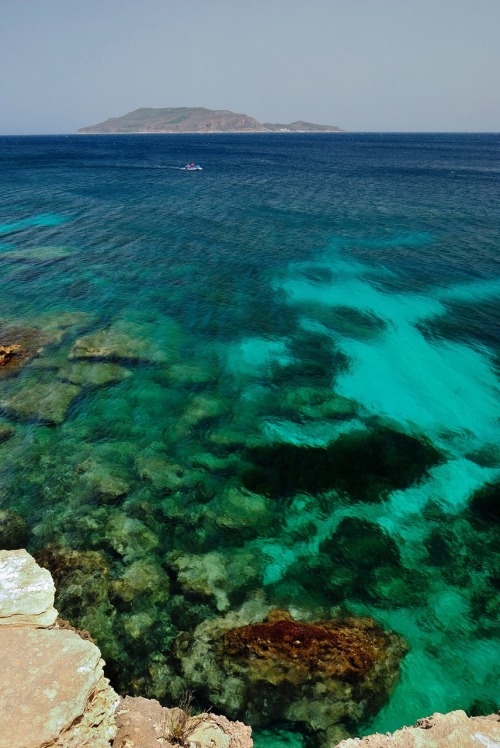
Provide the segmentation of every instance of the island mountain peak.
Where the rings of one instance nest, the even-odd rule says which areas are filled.
[[[249,115],[236,113],[229,110],[213,110],[201,107],[177,107],[173,108],[140,108],[122,116],[108,119],[104,122],[79,129],[77,133],[86,134],[166,133],[225,133],[246,132],[250,133],[281,132],[344,132],[335,126],[314,124],[300,120],[289,124],[261,123]]]

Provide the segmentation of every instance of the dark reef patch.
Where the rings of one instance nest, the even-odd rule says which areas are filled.
[[[328,328],[333,332],[341,335],[361,340],[369,340],[386,328],[384,320],[372,313],[365,312],[358,309],[345,306],[330,306],[325,303],[309,303],[300,305],[301,310],[308,316]]]
[[[483,519],[496,522],[500,522],[500,482],[488,484],[474,493],[470,505],[471,510]]]
[[[275,385],[312,385],[310,384],[329,386],[338,374],[348,369],[349,361],[348,357],[335,347],[330,336],[320,332],[312,332],[299,330],[289,339],[288,351],[292,358],[291,363],[284,365],[274,365],[273,370],[273,381]]]
[[[380,501],[392,490],[405,489],[424,476],[428,469],[441,461],[442,457],[439,451],[426,441],[381,427],[376,431],[360,431],[345,435],[326,447],[303,447],[290,444],[279,444],[248,449],[247,460],[254,465],[242,475],[244,484],[249,490],[275,497],[283,497],[303,492],[315,494],[334,489],[346,494],[352,499],[371,502]]]

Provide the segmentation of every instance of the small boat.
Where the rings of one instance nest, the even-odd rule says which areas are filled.
[[[184,166],[185,167],[179,167],[183,170],[193,171],[194,170],[198,171],[199,170],[203,170],[202,166],[201,165],[193,163],[189,163]]]

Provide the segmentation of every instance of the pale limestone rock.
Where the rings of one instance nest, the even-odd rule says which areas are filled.
[[[114,712],[119,701],[119,697],[109,685],[109,682],[103,675],[96,684],[95,691],[89,699],[82,717],[66,731],[60,734],[52,748],[110,748],[110,742],[116,733],[116,726],[114,716]]]
[[[57,617],[57,612],[53,606],[55,593],[55,589],[50,572],[39,567],[25,549],[16,551],[0,551],[0,625],[47,627],[53,625]]]
[[[199,744],[203,748],[252,748],[253,742],[251,735],[251,728],[239,721],[230,721],[223,716],[209,714],[205,714],[203,719],[193,731],[189,737],[189,746]]]
[[[118,699],[103,676],[103,664],[98,648],[90,642],[82,639],[72,631],[60,629],[40,629],[13,627],[3,627],[0,631],[0,649],[2,661],[2,678],[0,682],[0,748],[78,748],[106,748],[114,735],[113,711]]]
[[[500,714],[493,714],[487,717],[476,717],[468,718],[465,712],[460,710],[444,714],[437,713],[430,717],[419,720],[413,728],[405,727],[392,734],[376,734],[361,738],[353,738],[341,741],[336,748],[500,748]]]
[[[162,733],[163,717],[163,709],[158,701],[141,697],[134,698],[127,696],[122,701],[117,708],[115,715],[117,731],[113,744],[113,748],[157,748],[163,744],[159,742]],[[169,743],[163,742],[164,747]]]
[[[112,748],[156,748],[173,745],[169,741],[172,731],[177,732],[180,728],[186,748],[252,748],[251,728],[239,722],[231,722],[224,717],[205,713],[191,717],[178,708],[170,709],[162,708],[158,701],[140,697],[134,698],[126,696],[121,702],[116,712],[117,732]]]

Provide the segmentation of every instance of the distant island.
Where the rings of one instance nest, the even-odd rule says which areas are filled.
[[[340,133],[344,131],[334,125],[322,125],[301,121],[296,121],[289,124],[261,123],[248,115],[235,113],[228,110],[213,110],[200,107],[179,107],[175,108],[141,108],[120,117],[114,117],[98,124],[80,128],[77,132],[81,134],[183,133],[264,133],[269,132]]]

